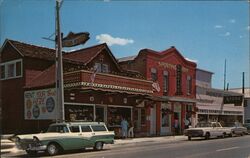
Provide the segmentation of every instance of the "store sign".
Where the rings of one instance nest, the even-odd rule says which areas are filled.
[[[241,106],[243,100],[243,96],[224,96],[223,99],[223,103],[226,104],[235,104]]]
[[[158,62],[158,64],[160,67],[164,67],[166,69],[171,69],[176,70],[177,69],[177,65],[165,62]],[[188,72],[189,70],[187,68],[183,67],[182,68],[182,72]]]
[[[28,120],[38,120],[55,119],[56,113],[56,93],[55,89],[42,89],[44,90],[25,91],[24,96],[24,111],[25,119]]]

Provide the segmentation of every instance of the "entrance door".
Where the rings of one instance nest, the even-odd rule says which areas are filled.
[[[104,106],[99,106],[97,105],[95,109],[96,110],[95,113],[96,117],[95,115],[95,121],[100,122],[104,122],[105,120],[105,110]]]
[[[162,103],[161,108],[161,133],[159,134],[164,135],[171,134],[171,114],[168,112],[171,110],[171,106],[170,104]]]
[[[156,105],[153,105],[153,107],[151,107],[150,112],[150,135],[156,135]]]
[[[180,134],[181,130],[181,119],[182,121],[181,114],[181,104],[179,103],[175,103],[174,106],[174,120],[179,121],[175,123],[179,124],[178,125],[178,129],[177,127],[176,131],[177,129],[176,134]]]

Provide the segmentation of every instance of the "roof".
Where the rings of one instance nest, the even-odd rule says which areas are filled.
[[[87,63],[88,63],[94,58],[105,48],[105,44],[101,44],[97,45],[83,49],[78,50],[70,52],[65,53],[63,56],[70,59],[74,59],[82,62],[86,64]]]
[[[13,40],[11,40],[7,39],[7,43],[8,42],[23,56],[35,58],[50,60],[54,60],[55,58],[55,49],[48,48],[40,46],[38,46],[21,42]]]
[[[123,57],[118,59],[118,62],[131,61],[133,60],[138,56],[136,55],[132,56]]]
[[[55,64],[53,65],[47,69],[37,75],[31,82],[27,83],[28,84],[24,87],[27,88],[40,87],[49,86],[55,84]]]
[[[196,68],[196,70],[201,71],[212,74],[214,74],[214,73],[207,70],[202,69],[198,68]]]

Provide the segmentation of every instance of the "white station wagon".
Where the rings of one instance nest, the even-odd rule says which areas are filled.
[[[25,135],[17,135],[14,139],[18,148],[24,150],[29,154],[33,155],[40,151],[46,151],[50,155],[57,155],[60,151],[78,149],[84,149],[92,146],[96,150],[102,150],[104,144],[114,144],[114,131],[109,131],[104,123],[94,122],[65,122],[63,123],[55,123],[50,125],[46,133],[33,134]]]

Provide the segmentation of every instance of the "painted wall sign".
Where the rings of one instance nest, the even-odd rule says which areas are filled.
[[[24,111],[25,119],[28,120],[34,120],[34,119],[38,120],[55,119],[56,115],[56,93],[55,89],[41,89],[43,90],[25,91],[24,96]]]

